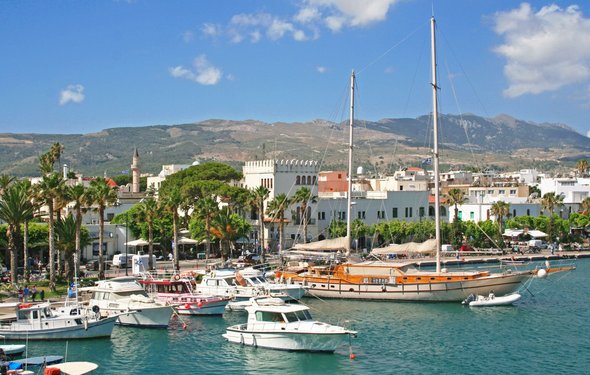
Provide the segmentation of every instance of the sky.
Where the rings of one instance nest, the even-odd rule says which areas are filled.
[[[350,73],[356,71],[356,118],[366,120],[422,116],[431,112],[430,39],[430,17],[434,14],[437,25],[438,86],[441,113],[460,114],[471,113],[486,117],[506,114],[525,121],[567,124],[585,136],[590,133],[590,4],[585,1],[508,1],[470,0],[435,1],[413,0],[171,0],[23,1],[0,0],[0,132],[15,133],[73,134],[97,132],[105,128],[190,123],[209,119],[254,120],[269,122],[294,122],[321,119],[340,121],[347,120]]]

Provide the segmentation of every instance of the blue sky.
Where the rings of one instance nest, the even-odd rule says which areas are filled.
[[[393,117],[414,117],[431,112],[429,60],[429,19],[433,10],[437,20],[441,113],[473,113],[490,118],[503,113],[526,121],[564,123],[586,135],[590,128],[590,7],[587,2],[543,1],[526,2],[475,0],[434,1],[411,0],[316,0],[248,1],[226,0],[175,1],[133,0],[71,1],[0,1],[0,133],[88,133],[114,127],[188,123],[212,118],[293,122],[320,118],[335,121],[346,119],[346,98],[350,70],[358,71],[357,118],[372,120]]]

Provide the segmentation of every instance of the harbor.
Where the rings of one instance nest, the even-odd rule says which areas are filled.
[[[222,317],[174,317],[168,329],[158,330],[115,326],[111,340],[82,340],[75,343],[65,341],[28,343],[28,356],[53,354],[66,356],[66,361],[81,361],[90,360],[100,365],[94,374],[199,373],[255,374],[264,373],[300,374],[324,374],[328,373],[359,374],[390,373],[394,370],[409,373],[469,374],[490,373],[516,373],[531,374],[541,372],[583,374],[590,363],[588,356],[575,354],[588,348],[590,329],[586,316],[590,292],[584,287],[590,268],[590,260],[579,259],[576,271],[559,273],[542,280],[534,280],[522,294],[523,298],[512,306],[473,309],[457,303],[396,303],[341,300],[322,300],[306,297],[302,300],[318,319],[358,331],[358,337],[352,340],[352,351],[357,357],[352,361],[347,343],[338,348],[334,355],[278,351],[231,344],[221,337],[229,326],[246,322],[246,314],[225,312]]]

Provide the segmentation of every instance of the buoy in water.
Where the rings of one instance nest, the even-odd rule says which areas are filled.
[[[537,272],[537,277],[540,278],[545,278],[547,275],[547,271],[544,269],[539,269]]]
[[[351,360],[352,360],[356,359],[356,355],[354,353],[350,353],[350,356],[349,356]]]

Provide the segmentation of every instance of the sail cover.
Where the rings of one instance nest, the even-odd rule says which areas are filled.
[[[409,253],[419,253],[423,254],[436,252],[436,239],[431,239],[424,242],[418,243],[414,242],[410,242],[402,244],[393,244],[386,247],[380,248],[374,248],[371,252],[371,254],[378,255],[388,254]]]
[[[296,250],[319,251],[334,251],[332,252],[341,251],[346,251],[346,237],[340,237],[333,239],[329,239],[308,243],[298,243],[293,246],[290,250]]]

